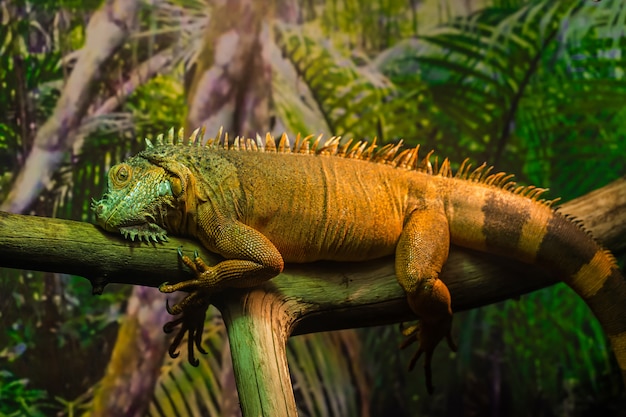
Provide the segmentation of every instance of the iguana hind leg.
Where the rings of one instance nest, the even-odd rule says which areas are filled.
[[[427,389],[429,393],[433,392],[431,362],[433,351],[442,339],[446,338],[451,349],[456,350],[451,335],[452,311],[449,291],[443,282],[438,278],[440,271],[447,259],[450,241],[448,222],[443,210],[423,209],[413,212],[406,223],[396,249],[395,268],[398,281],[406,292],[408,304],[420,320],[419,326],[406,333],[407,338],[401,348],[418,341],[419,347],[410,364],[410,370],[423,353],[425,357],[424,367]]]

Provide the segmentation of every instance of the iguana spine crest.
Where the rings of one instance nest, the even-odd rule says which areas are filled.
[[[449,159],[445,158],[442,163],[438,165],[438,158],[434,155],[434,165],[431,161],[434,151],[430,151],[423,159],[419,158],[420,144],[415,147],[401,150],[403,141],[378,147],[375,137],[371,142],[360,140],[353,144],[353,138],[340,145],[342,136],[332,136],[324,144],[320,145],[323,135],[314,136],[310,135],[303,137],[297,134],[293,147],[286,133],[283,133],[278,141],[268,132],[265,136],[265,142],[258,133],[255,139],[238,136],[231,142],[221,127],[214,138],[204,139],[205,129],[197,127],[185,141],[184,129],[180,128],[176,136],[174,128],[170,128],[167,135],[159,134],[155,139],[156,147],[167,146],[203,146],[218,149],[241,151],[326,155],[350,159],[357,159],[391,166],[399,169],[419,171],[430,175],[456,178],[495,187],[530,199],[542,204],[552,207],[560,198],[549,200],[538,198],[549,189],[532,186],[518,185],[513,179],[515,175],[504,172],[490,174],[494,167],[484,163],[476,168],[472,168],[469,158],[464,160],[454,175]],[[154,148],[154,144],[146,137],[147,148]]]

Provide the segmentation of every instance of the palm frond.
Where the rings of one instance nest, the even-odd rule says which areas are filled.
[[[400,129],[399,124],[409,125],[405,114],[403,118],[396,116],[403,103],[401,94],[391,81],[371,65],[358,66],[335,50],[326,42],[317,37],[287,26],[280,26],[277,37],[277,43],[283,54],[292,64],[303,83],[310,92],[311,96],[325,123],[334,134],[350,137],[369,138],[376,136],[383,141],[397,138],[398,133],[413,129]]]

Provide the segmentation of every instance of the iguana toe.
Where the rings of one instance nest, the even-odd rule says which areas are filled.
[[[163,329],[165,333],[172,333],[177,326],[181,325],[168,350],[169,355],[173,358],[180,356],[177,350],[181,343],[186,333],[188,333],[187,345],[188,351],[188,360],[191,365],[198,366],[199,362],[195,357],[194,350],[194,345],[200,353],[206,354],[208,352],[203,349],[201,345],[207,308],[208,309],[210,303],[206,301],[182,303],[190,297],[187,298],[174,306],[171,309],[166,301],[166,307],[171,315],[179,306],[183,316],[169,322],[164,325]]]
[[[427,391],[430,395],[435,391],[432,382],[432,358],[434,350],[441,340],[445,337],[449,347],[453,351],[458,350],[451,336],[451,324],[448,320],[444,323],[438,322],[426,322],[422,321],[417,325],[402,331],[406,338],[401,344],[399,348],[403,349],[416,342],[419,346],[418,349],[412,357],[409,363],[409,371],[413,369],[420,357],[424,354],[424,364],[425,380]]]

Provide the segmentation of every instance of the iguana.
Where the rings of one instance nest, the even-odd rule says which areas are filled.
[[[361,261],[395,254],[395,272],[412,310],[420,320],[420,326],[408,334],[407,343],[418,341],[419,346],[410,366],[424,353],[427,389],[432,392],[431,361],[433,350],[444,337],[454,350],[450,334],[452,317],[450,293],[438,276],[447,259],[450,243],[546,267],[568,284],[587,302],[607,333],[623,375],[626,380],[626,284],[610,252],[602,248],[578,222],[551,207],[554,201],[539,199],[545,189],[517,185],[507,173],[494,173],[484,164],[473,170],[467,159],[453,175],[448,159],[433,167],[430,152],[423,160],[418,157],[419,148],[403,149],[401,143],[376,148],[375,143],[342,144],[336,136],[320,145],[320,139],[298,138],[292,148],[284,134],[278,143],[268,134],[265,141],[221,138],[221,133],[204,143],[197,130],[186,141],[181,130],[176,139],[172,129],[166,137],[159,135],[154,145],[147,139],[147,150],[109,169],[107,194],[93,205],[99,225],[107,231],[119,232],[129,239],[165,240],[167,233],[197,238],[207,249],[223,256],[225,260],[209,267],[198,257],[181,259],[196,273],[196,279],[159,287],[165,293],[184,290],[191,293],[168,311],[184,315],[165,326],[166,332],[183,323],[169,351],[172,356],[188,330],[190,362],[198,364],[193,355],[193,344],[204,353],[200,344],[204,314],[213,294],[227,287],[253,287],[281,273],[285,262],[304,263],[318,260]]]

